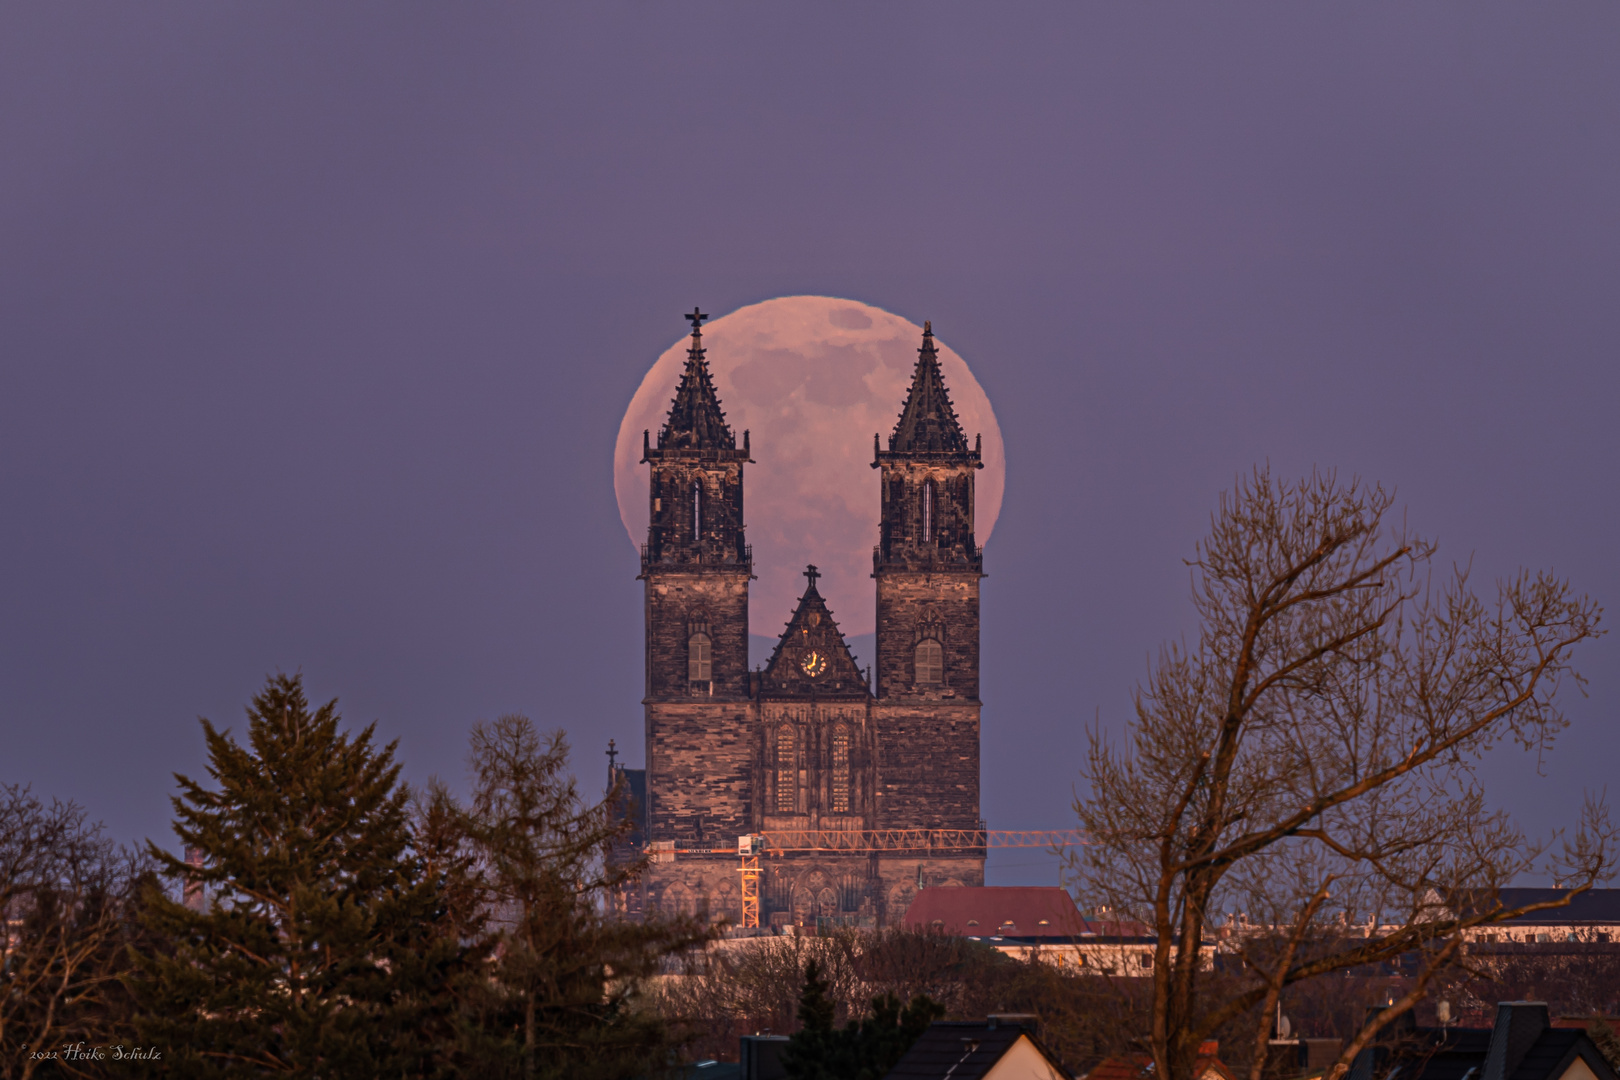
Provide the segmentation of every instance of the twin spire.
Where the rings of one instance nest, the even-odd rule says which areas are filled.
[[[685,316],[693,326],[687,361],[666,422],[658,436],[658,449],[736,450],[736,438],[726,422],[706,360],[701,335],[701,323],[709,317],[696,307]]]
[[[725,419],[702,344],[701,325],[709,316],[696,307],[684,317],[693,325],[688,358],[669,413],[656,441],[659,450],[736,450],[736,438]],[[889,441],[889,453],[969,453],[969,448],[943,379],[930,322],[925,322],[923,337],[907,398]]]

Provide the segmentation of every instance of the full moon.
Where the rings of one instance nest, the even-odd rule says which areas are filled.
[[[757,577],[750,594],[750,633],[776,637],[804,589],[803,569],[814,562],[823,573],[819,588],[846,636],[870,633],[875,628],[872,552],[878,538],[879,489],[873,462],[873,433],[879,433],[886,446],[906,397],[921,341],[922,327],[882,309],[848,299],[794,295],[750,305],[707,323],[702,330],[707,359],[726,418],[742,446],[742,431],[750,431],[753,463],[745,467],[745,519]],[[620,514],[634,546],[645,542],[648,516],[648,468],[640,463],[643,430],[651,431],[655,446],[686,360],[689,337],[683,336],[657,358],[633,398],[622,421],[615,450],[614,483]],[[1004,486],[1004,446],[989,401],[963,359],[946,344],[949,325],[936,325],[936,345],[948,391],[967,438],[982,435],[982,468],[976,480],[976,539],[983,546],[999,514]]]

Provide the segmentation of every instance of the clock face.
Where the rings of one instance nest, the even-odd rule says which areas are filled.
[[[817,651],[811,651],[804,656],[801,662],[801,667],[807,675],[813,678],[818,676],[826,670],[827,664],[826,658]]]

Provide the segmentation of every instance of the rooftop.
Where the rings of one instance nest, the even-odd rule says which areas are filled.
[[[1071,938],[1083,936],[1128,937],[1152,936],[1150,928],[1133,921],[1090,921],[1081,914],[1072,897],[1061,887],[937,886],[921,890],[904,915],[903,925],[917,929],[935,929],[966,936],[999,936],[1023,938]]]

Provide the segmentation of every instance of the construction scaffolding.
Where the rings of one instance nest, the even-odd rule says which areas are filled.
[[[742,926],[757,928],[760,924],[759,882],[761,874],[759,836],[745,835],[739,838],[738,850],[741,861],[741,890]]]
[[[1057,852],[1068,846],[1086,843],[1077,830],[892,829],[888,830],[796,830],[749,834],[739,837],[736,852],[741,861],[741,927],[754,928],[760,927],[760,899],[761,857],[808,853],[876,854],[881,853],[923,853],[938,854],[983,851],[993,848],[1049,848]],[[652,845],[654,862],[671,862],[679,855],[710,855],[726,853],[724,848],[675,848],[672,842]]]

